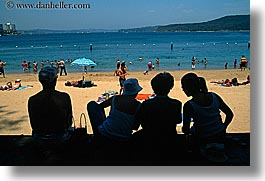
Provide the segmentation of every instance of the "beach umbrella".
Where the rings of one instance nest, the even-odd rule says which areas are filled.
[[[87,67],[89,66],[91,67],[91,71],[97,64],[95,62],[90,59],[86,58],[79,58],[75,60],[70,64],[73,65],[82,66],[84,71],[87,72]]]
[[[98,65],[93,61],[91,59],[85,58],[79,58],[75,60],[71,63],[71,65],[78,66],[82,66],[84,71],[87,73],[87,71],[86,67],[91,66],[91,70],[93,66],[94,69],[94,66]],[[84,75],[84,73],[82,77],[83,82],[83,84],[85,79]]]
[[[97,64],[93,61],[91,59],[85,58],[79,58],[75,60],[70,64],[74,65],[81,66],[96,66]]]

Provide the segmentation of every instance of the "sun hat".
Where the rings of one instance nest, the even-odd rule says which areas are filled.
[[[139,84],[137,79],[133,78],[131,78],[127,79],[124,83],[124,88],[123,95],[134,95],[141,91],[142,89],[142,88]]]
[[[57,68],[47,66],[45,67],[44,67],[40,70],[39,75],[39,81],[52,82],[57,76],[58,72]]]

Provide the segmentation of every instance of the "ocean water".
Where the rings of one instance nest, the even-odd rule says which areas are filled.
[[[164,70],[191,70],[191,58],[194,56],[200,63],[196,64],[196,69],[204,69],[203,63],[200,61],[207,57],[208,63],[206,69],[224,69],[224,64],[228,61],[228,68],[232,69],[234,59],[238,59],[238,65],[242,55],[245,55],[249,62],[249,67],[251,63],[250,56],[250,49],[247,48],[250,41],[250,32],[182,32],[162,33],[158,32],[138,33],[121,33],[117,32],[95,33],[84,33],[41,34],[23,34],[16,36],[4,36],[0,37],[0,59],[6,63],[5,70],[6,73],[23,73],[21,64],[23,60],[30,61],[37,61],[40,66],[40,60],[58,60],[62,58],[66,60],[70,59],[74,60],[81,57],[89,58],[95,61],[98,65],[92,70],[88,69],[89,71],[98,72],[102,71],[111,72],[115,70],[117,58],[125,61],[130,71],[145,71],[147,68],[147,62],[151,60],[154,64],[157,57],[160,59],[159,67],[155,66],[155,69]],[[82,67],[73,66],[69,63],[66,63],[67,72],[79,72],[83,71]],[[137,60],[140,57],[144,58],[141,62]],[[49,61],[44,64],[49,65]],[[173,49],[170,48],[172,43]],[[89,49],[92,45],[92,50]]]

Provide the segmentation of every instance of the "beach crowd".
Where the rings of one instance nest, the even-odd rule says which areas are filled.
[[[56,67],[60,73],[61,76],[64,73],[66,76],[67,74],[66,68],[65,61],[64,59],[59,59],[61,60],[56,61],[58,60],[51,61],[47,60],[41,60],[40,64],[40,68],[44,67],[47,62],[49,63],[51,67]],[[38,73],[38,63],[35,61],[33,61],[32,65],[34,66],[32,67],[31,65],[31,61],[26,61],[24,60],[21,65],[23,69],[23,72],[27,72],[30,73],[32,68],[34,68],[33,69],[33,73],[35,74]],[[65,60],[70,63],[73,61],[70,59]]]

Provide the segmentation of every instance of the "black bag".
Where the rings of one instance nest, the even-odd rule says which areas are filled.
[[[71,137],[71,141],[75,143],[76,144],[86,143],[90,143],[91,141],[91,135],[87,133],[87,124],[86,117],[84,113],[83,113],[80,115],[79,126],[78,128],[75,124],[75,122],[73,119],[73,124],[74,126],[72,128]],[[82,125],[82,121],[84,124],[84,126]],[[83,117],[83,121],[82,120]]]
[[[79,137],[86,136],[87,136],[88,132],[87,134],[87,124],[86,117],[84,113],[81,113],[80,118],[79,126],[78,128],[75,124],[75,121],[73,121],[74,123],[74,135],[77,136],[81,136]],[[84,118],[84,128],[82,125],[82,118]]]

